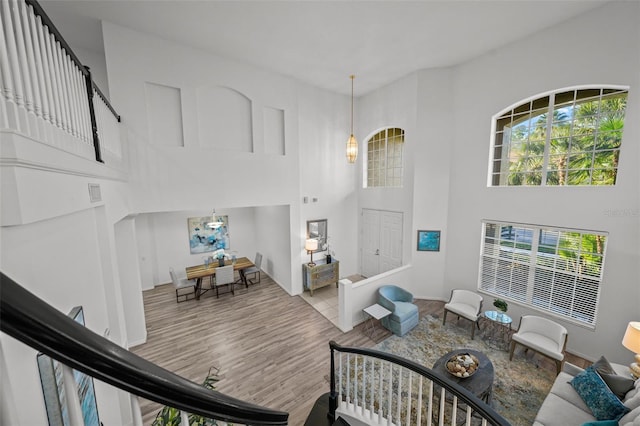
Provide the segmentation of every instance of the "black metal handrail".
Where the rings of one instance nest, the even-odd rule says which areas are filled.
[[[333,418],[338,405],[335,378],[334,351],[356,354],[376,358],[401,366],[422,376],[433,382],[459,398],[462,401],[469,406],[491,425],[498,426],[511,426],[511,424],[493,409],[469,391],[446,379],[436,372],[410,360],[389,353],[371,349],[341,346],[334,341],[330,341],[329,344],[331,352],[331,368],[329,406],[330,411],[329,416]]]
[[[288,413],[269,409],[230,397],[219,392],[209,390],[138,356],[93,332],[57,310],[0,272],[0,331],[45,354],[75,369],[130,393],[191,413],[214,419],[236,423],[258,425],[287,425]]]

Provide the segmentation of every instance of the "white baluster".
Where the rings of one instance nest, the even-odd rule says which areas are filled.
[[[358,402],[358,355],[354,356],[354,409],[357,410]]]
[[[347,354],[347,392],[346,397],[347,407],[350,402],[351,402],[350,393],[350,354]]]
[[[417,418],[416,425],[419,426],[421,425],[422,402],[423,382],[423,377],[421,374],[419,377],[418,389],[417,410]]]
[[[427,409],[427,426],[431,426],[432,425],[433,417],[433,400],[434,396],[433,393],[434,389],[433,385],[433,381],[429,380],[428,404]]]
[[[182,410],[180,412],[181,420],[181,424],[184,425],[189,425],[188,413]]]
[[[37,116],[41,117],[42,112],[41,105],[42,103],[40,95],[40,89],[37,75],[33,42],[29,17],[30,15],[27,10],[26,4],[21,0],[20,6],[22,21],[22,26],[24,34],[24,39],[26,50],[27,61],[29,70],[30,82],[32,93],[33,107],[33,111]]]
[[[48,39],[46,36],[48,30],[42,22],[41,16],[36,16],[36,25],[38,29],[38,42],[41,59],[41,64],[43,72],[43,78],[46,89],[46,93],[47,105],[45,109],[45,115],[48,111],[48,115],[43,116],[53,125],[56,126],[56,115],[53,84],[53,81],[50,69],[50,65],[48,53]]]
[[[457,409],[458,399],[456,395],[453,395],[452,408],[451,420],[451,424],[455,425],[457,421]]]
[[[63,122],[63,128],[67,133],[71,133],[72,126],[69,108],[68,90],[66,86],[65,70],[64,65],[64,56],[66,54],[61,45],[57,40],[54,40],[53,47],[54,45],[54,61],[56,65],[57,73],[57,80],[59,85],[59,89],[61,97],[61,107]]]
[[[0,105],[1,110],[0,111],[1,126],[14,129],[17,116],[17,107],[14,101],[13,85],[5,36],[4,33],[4,27],[0,29],[0,94],[4,99]],[[0,23],[3,22],[3,8],[0,6]]]
[[[15,103],[15,117],[13,117],[15,129],[19,131],[26,130],[26,118],[20,108],[24,106],[24,101],[22,80],[19,67],[19,62],[13,24],[11,16],[12,16],[9,1],[1,1],[3,14],[2,15],[5,32],[5,41],[8,59],[8,63],[10,67],[11,85],[7,86],[13,89],[13,99]]]
[[[370,399],[369,418],[373,420],[374,410],[374,388],[375,376],[374,369],[375,359],[371,358],[370,380]]]
[[[411,411],[412,389],[412,376],[413,374],[411,370],[408,370],[408,378],[407,401],[407,413],[406,417],[407,421],[407,424],[411,424]]]
[[[398,383],[396,399],[397,397],[397,405],[396,412],[397,422],[400,426],[401,422],[401,415],[402,393],[402,384],[403,368],[399,366]]]
[[[338,389],[338,400],[340,405],[342,405],[343,387],[342,389],[343,381],[343,374],[342,361],[343,355],[340,351],[339,354],[339,362]]]
[[[14,36],[17,50],[18,59],[20,67],[21,78],[24,91],[24,103],[26,110],[33,113],[33,96],[29,74],[29,68],[27,62],[27,58],[26,49],[24,41],[24,35],[21,22],[19,7],[17,0],[11,0],[11,7],[13,14],[13,23],[15,32]]]
[[[379,396],[378,413],[378,423],[382,425],[382,419],[384,412],[383,405],[384,407],[383,400],[383,393],[384,371],[385,363],[382,361],[380,361],[379,370],[380,370],[379,377],[379,388],[378,392]]]
[[[82,128],[83,139],[87,144],[92,144],[93,140],[89,107],[89,101],[87,95],[86,82],[86,78],[84,73],[81,69],[81,73],[77,77],[78,81],[77,82],[82,98],[81,109],[82,122],[81,120]]]
[[[364,411],[366,407],[366,378],[367,380],[366,371],[366,365],[367,357],[363,356],[362,365],[362,391],[361,414],[365,415],[364,414]]]
[[[32,5],[28,6],[29,23],[33,49],[33,61],[35,69],[35,73],[37,80],[37,85],[38,89],[36,97],[36,114],[40,109],[40,115],[45,121],[49,121],[49,110],[46,85],[44,78],[44,74],[40,41],[39,36],[39,27]]]
[[[77,72],[77,65],[70,56],[66,56],[66,60],[68,71],[67,84],[69,88],[70,96],[70,107],[73,119],[73,133],[76,138],[81,139],[81,131],[80,133],[81,124],[79,110],[80,100],[75,81],[75,76]]]
[[[48,27],[44,26],[44,33],[49,73],[49,82],[50,80],[53,96],[52,96],[55,114],[54,115],[56,127],[63,129],[63,116],[61,100],[62,96],[60,90],[59,76],[58,75],[59,71],[57,68],[55,58],[56,56],[54,50],[55,43],[53,35],[48,32]]]
[[[466,425],[469,426],[471,425],[472,415],[472,411],[473,411],[470,405],[467,405],[466,416]]]
[[[387,413],[387,424],[391,426],[392,420],[392,399],[393,377],[393,365],[390,361],[389,364],[389,369],[388,390]]]
[[[438,422],[439,426],[443,426],[444,422],[444,415],[445,405],[446,391],[444,387],[441,387],[439,403],[439,411]]]

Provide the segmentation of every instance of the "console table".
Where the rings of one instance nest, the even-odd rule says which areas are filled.
[[[303,269],[303,285],[305,290],[309,290],[312,297],[315,290],[335,283],[337,288],[339,277],[339,261],[333,259],[331,263],[318,263],[314,266],[310,266],[306,263],[302,265]]]

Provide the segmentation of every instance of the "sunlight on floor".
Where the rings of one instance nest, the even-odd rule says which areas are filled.
[[[331,285],[315,290],[312,298],[309,291],[304,291],[300,296],[315,309],[328,319],[335,325],[338,326],[338,289],[335,285]],[[357,282],[365,278],[359,275],[353,275],[346,278],[353,282]]]

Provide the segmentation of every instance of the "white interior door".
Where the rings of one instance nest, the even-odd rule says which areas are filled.
[[[370,277],[379,274],[379,263],[380,217],[379,210],[363,209],[362,214],[361,240],[362,242],[362,275],[366,277]]]
[[[403,214],[398,212],[380,211],[381,218],[380,225],[380,254],[379,258],[380,266],[380,273],[399,267],[402,263],[402,240]]]
[[[374,276],[378,274],[401,266],[402,262],[402,242],[403,214],[399,212],[386,211],[367,209],[362,209],[362,216],[361,237],[362,245],[362,270],[361,274],[366,277]]]

